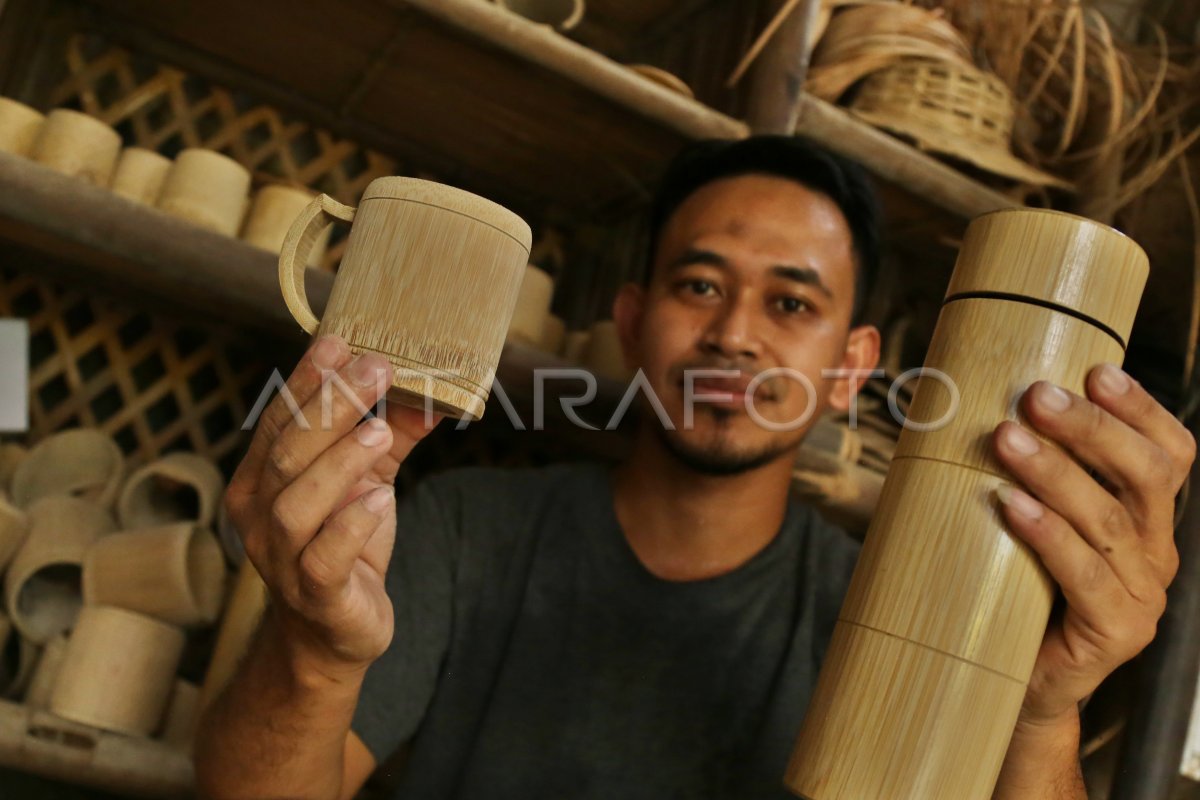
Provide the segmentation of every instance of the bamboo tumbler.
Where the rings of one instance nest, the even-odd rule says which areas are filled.
[[[120,152],[122,143],[120,135],[107,124],[84,113],[68,109],[55,109],[47,115],[30,149],[29,158],[64,174],[80,178],[96,186],[107,187]]]
[[[189,148],[180,152],[166,175],[158,201],[158,207],[165,212],[207,229],[232,237],[237,237],[245,211],[251,178],[250,173],[240,163],[218,152],[201,148]]]
[[[533,265],[528,265],[525,269],[519,290],[517,302],[511,319],[506,338],[510,340],[533,346],[539,346],[544,337],[554,290],[553,278],[543,270]]]
[[[224,479],[216,465],[208,458],[189,452],[171,452],[135,471],[126,481],[117,500],[117,516],[122,527],[127,529],[158,525],[178,521],[194,521],[202,526],[211,527],[215,520],[217,506],[224,490]]]
[[[989,452],[992,432],[1001,419],[1017,419],[1019,394],[1042,378],[1083,396],[1086,373],[1100,362],[1120,363],[1148,272],[1148,259],[1134,241],[1099,223],[1059,212],[1018,209],[983,214],[968,227],[924,367],[941,371],[921,377],[784,780],[794,792],[810,800],[860,800],[864,798],[986,800],[991,796],[1048,620],[1055,588],[1036,555],[1008,531],[994,495],[997,486],[1012,479]]]
[[[521,218],[499,205],[465,191],[419,179],[386,176],[370,182],[357,210],[321,194],[294,221],[281,252],[279,277],[284,298],[293,316],[308,333],[340,335],[355,353],[376,352],[388,358],[395,368],[391,397],[405,405],[424,409],[428,397],[435,411],[456,418],[482,416],[528,260],[532,231]],[[321,321],[310,310],[305,293],[304,263],[313,241],[334,218],[352,222],[347,247]]]
[[[78,497],[54,496],[39,499],[27,510],[29,532],[5,574],[5,598],[9,614],[20,632],[35,643],[42,644],[57,634],[71,629],[82,605],[80,586],[82,563],[87,550],[95,540],[115,529],[115,524],[106,510],[93,502]]]
[[[110,187],[113,193],[140,204],[154,207],[157,201],[167,174],[171,166],[171,160],[152,150],[136,147],[129,147],[122,151],[113,175]]]
[[[94,428],[75,428],[59,432],[42,440],[15,469],[9,490],[13,501],[18,507],[27,508],[39,498],[55,495],[72,495],[92,500],[105,507],[110,507],[114,501],[123,476],[124,457],[118,445],[108,434]]]
[[[268,185],[259,190],[252,203],[240,237],[249,243],[278,255],[292,223],[316,196],[315,192],[284,185]],[[327,227],[322,230],[309,253],[306,263],[310,267],[316,268],[320,266],[326,250],[331,229]]]
[[[66,646],[50,698],[49,711],[63,718],[105,729],[137,736],[149,736],[159,726],[170,697],[185,641],[183,631],[158,620],[127,610],[103,606],[91,606],[83,609]]]
[[[7,97],[0,97],[0,150],[21,156],[27,156],[31,150],[40,128],[44,122],[44,115],[30,107]]]
[[[212,624],[218,618],[224,595],[226,574],[223,552],[214,535],[193,521],[112,534],[96,542],[87,550],[82,569],[82,597],[86,605],[109,605],[139,612],[178,626],[198,626]]]

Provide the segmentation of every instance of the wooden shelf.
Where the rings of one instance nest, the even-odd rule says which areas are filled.
[[[303,346],[308,337],[288,312],[279,288],[277,256],[241,241],[211,232],[152,208],[136,204],[105,190],[58,173],[32,161],[0,151],[0,240],[47,259],[37,261],[54,269],[53,277],[160,307],[206,327],[262,334],[283,345]],[[579,366],[529,347],[510,342],[505,348],[497,375],[515,402],[525,402],[531,395],[533,369]],[[318,318],[325,307],[335,276],[309,268],[306,273],[306,291],[311,305]],[[612,412],[624,388],[614,380],[598,379],[597,403],[583,415],[589,418]]]
[[[372,146],[394,153],[426,156],[424,163],[449,169],[448,179],[520,208],[553,203],[584,215],[645,200],[664,162],[688,139],[737,138],[750,134],[747,125],[640,77],[620,64],[561,35],[480,0],[215,0],[202,4],[161,3],[157,0],[84,0],[104,12],[94,19],[113,37],[220,81],[246,88]],[[803,97],[798,131],[859,162],[888,182],[963,219],[1017,203],[818,98]]]
[[[38,711],[7,701],[0,700],[0,766],[131,796],[144,797],[191,797],[194,782],[191,758],[186,749],[170,746],[158,740],[120,735],[66,720],[44,711]]]

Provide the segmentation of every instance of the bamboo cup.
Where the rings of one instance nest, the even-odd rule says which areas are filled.
[[[159,525],[177,521],[194,521],[205,527],[211,527],[215,521],[216,510],[224,489],[224,479],[216,465],[209,459],[194,453],[184,452],[172,452],[144,466],[132,474],[125,483],[117,502],[118,519],[122,527],[128,529]]]
[[[611,320],[602,320],[594,323],[590,330],[584,362],[586,367],[595,374],[615,380],[628,380],[631,376],[625,360],[615,322]]]
[[[562,350],[566,334],[566,322],[560,317],[552,314],[547,317],[543,330],[543,335],[539,345],[543,351],[552,354],[557,354]]]
[[[86,605],[108,605],[139,612],[178,626],[210,625],[218,618],[224,593],[226,573],[223,552],[215,537],[203,527],[192,522],[183,522],[151,528],[146,528],[109,535],[96,542],[88,550],[82,566],[82,596]]]
[[[571,331],[567,332],[564,338],[561,353],[564,358],[571,361],[582,363],[586,356],[591,336],[591,329]]]
[[[88,547],[97,539],[115,529],[115,524],[105,509],[93,502],[80,498],[65,496],[41,498],[27,510],[29,533],[10,565],[5,577],[5,597],[9,614],[20,632],[35,643],[42,644],[61,632],[71,629],[82,605],[80,588],[81,566]]]
[[[562,31],[570,30],[577,26],[582,19],[586,9],[584,0],[496,0],[497,4],[533,22],[548,25]]]
[[[39,647],[19,635],[8,616],[0,612],[0,695],[10,699],[19,696],[24,690],[29,681],[38,659]]]
[[[252,203],[240,237],[249,243],[278,255],[292,223],[315,198],[316,193],[306,190],[284,185],[268,185],[259,190]],[[325,227],[319,234],[310,251],[306,262],[309,267],[316,268],[320,266],[327,247],[331,228]]]
[[[99,430],[91,428],[74,428],[57,433],[41,441],[17,467],[13,475],[10,490],[13,502],[19,507],[27,508],[38,499],[53,495],[75,495],[95,502],[104,507],[110,507],[115,499],[123,475],[124,459],[122,452],[112,437]]]
[[[249,171],[238,162],[215,151],[199,148],[188,148],[179,153],[166,175],[158,201],[158,206],[161,210],[199,226],[232,237],[237,237],[245,211],[251,178]]]
[[[10,492],[11,481],[16,469],[28,454],[28,450],[22,445],[15,443],[0,444],[0,492]]]
[[[857,800],[868,797],[985,800],[992,794],[1050,613],[1055,587],[1033,552],[1008,531],[993,492],[1012,478],[989,452],[991,432],[1002,419],[1016,419],[1019,394],[1036,380],[1047,379],[1083,396],[1086,373],[1101,361],[1120,363],[1148,271],[1147,257],[1131,239],[1094,221],[1056,212],[1021,209],[984,214],[969,225],[936,327],[925,366],[942,372],[921,377],[784,780],[796,794],[811,800]]]
[[[48,709],[51,694],[60,668],[68,637],[63,633],[51,639],[44,647],[33,671],[24,699],[24,704],[35,709]]]
[[[533,265],[527,265],[521,282],[516,305],[509,326],[506,339],[534,346],[539,346],[544,336],[554,290],[553,278],[543,270]]]
[[[521,218],[491,201],[454,188],[418,179],[387,176],[370,182],[357,210],[322,194],[293,222],[279,260],[281,287],[290,312],[307,332],[342,336],[355,353],[376,352],[390,359],[395,369],[391,397],[403,404],[423,409],[428,396],[435,411],[457,418],[482,416],[518,294],[531,243],[531,229]],[[314,238],[335,218],[353,223],[346,248],[322,321],[309,308],[305,292],[303,265]]]
[[[21,156],[27,156],[31,150],[40,128],[44,122],[44,115],[28,106],[6,97],[0,97],[0,150]]]
[[[86,114],[68,109],[54,109],[47,115],[29,151],[31,159],[64,174],[80,178],[96,186],[104,187],[108,186],[121,149],[121,137],[113,128],[99,120]]]
[[[51,695],[49,707],[51,712],[66,719],[105,729],[133,735],[151,735],[163,717],[174,683],[185,640],[181,630],[155,619],[127,610],[103,606],[84,607],[68,641]]]
[[[242,563],[222,619],[211,659],[202,685],[200,703],[202,709],[214,700],[226,686],[249,647],[258,628],[267,603],[267,588],[250,561],[246,559]]]
[[[2,573],[25,541],[28,531],[28,520],[26,514],[10,502],[4,493],[0,491],[0,573]]]
[[[110,187],[113,193],[140,204],[154,207],[157,201],[167,174],[171,165],[171,160],[153,150],[137,147],[128,147],[123,150],[115,168]]]

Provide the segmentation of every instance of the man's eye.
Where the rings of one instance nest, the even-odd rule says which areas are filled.
[[[811,306],[807,301],[802,298],[787,296],[779,299],[779,307],[785,312],[790,314],[810,310]]]
[[[697,279],[685,281],[685,286],[695,295],[705,296],[710,294],[715,291],[715,285],[708,281]]]

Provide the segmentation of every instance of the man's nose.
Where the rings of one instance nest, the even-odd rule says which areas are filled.
[[[756,329],[756,320],[751,298],[743,296],[736,296],[729,299],[711,319],[706,329],[701,343],[703,349],[707,352],[721,355],[728,358],[756,358],[760,353],[760,341]]]

